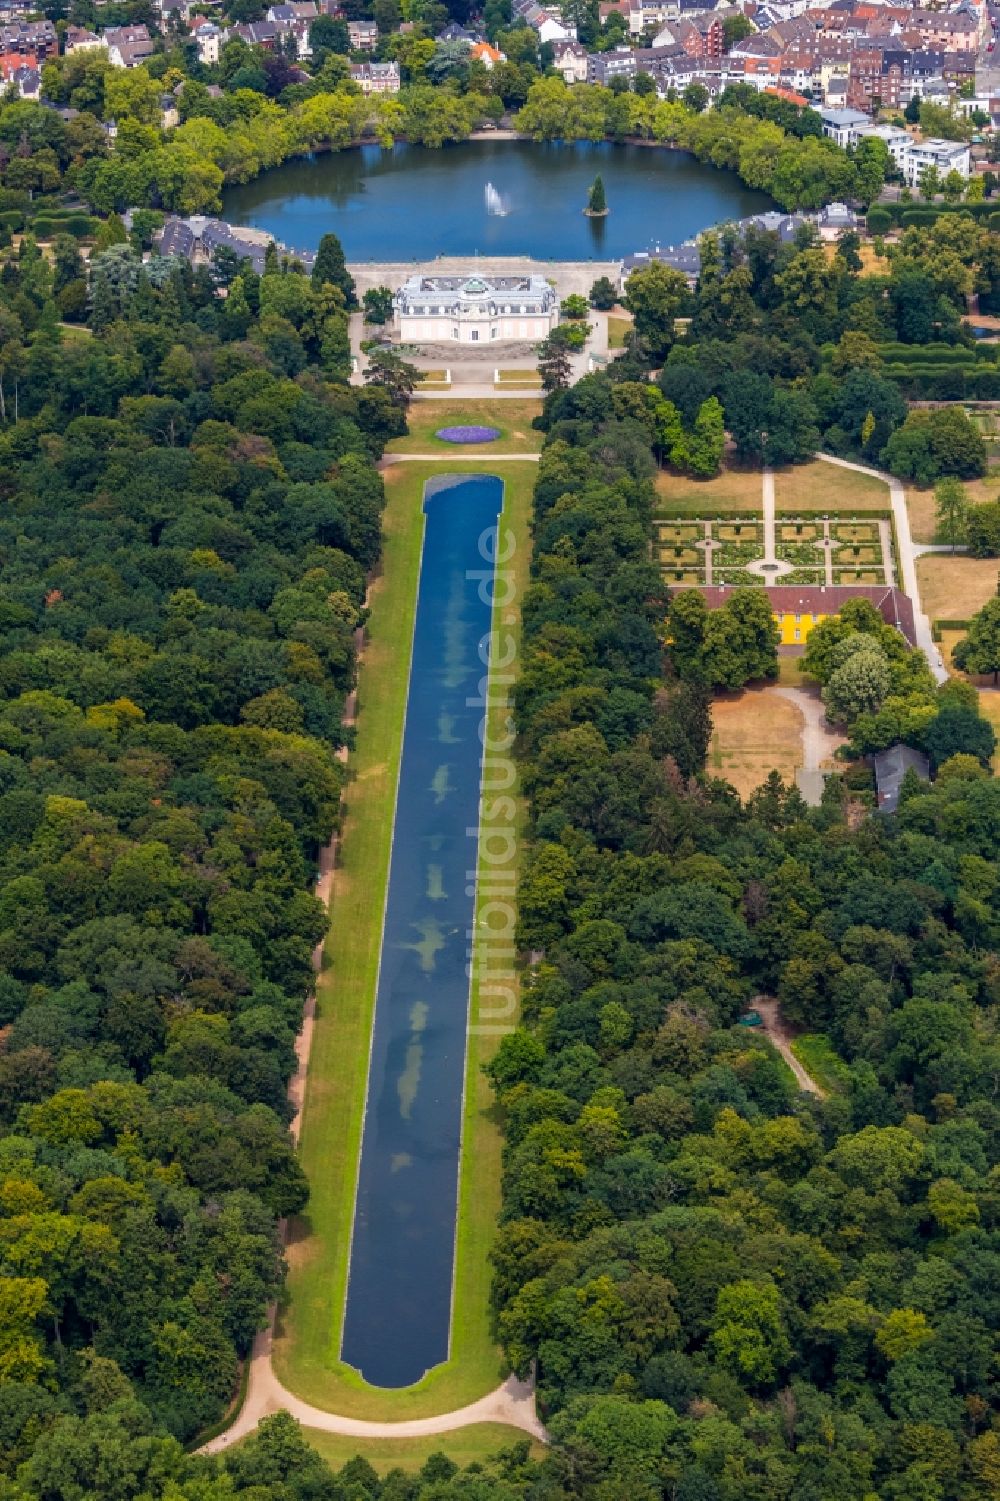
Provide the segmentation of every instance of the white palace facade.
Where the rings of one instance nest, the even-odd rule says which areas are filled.
[[[538,342],[546,338],[558,323],[559,310],[556,292],[540,275],[484,277],[475,273],[467,277],[416,275],[408,279],[393,297],[401,343],[444,343],[485,344],[516,340]]]

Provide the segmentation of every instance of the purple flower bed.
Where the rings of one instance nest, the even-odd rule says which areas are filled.
[[[491,443],[501,436],[501,431],[495,427],[472,425],[443,427],[435,432],[435,436],[442,441],[455,444],[474,443]]]

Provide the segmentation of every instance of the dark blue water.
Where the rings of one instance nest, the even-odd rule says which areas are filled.
[[[477,842],[467,831],[478,826],[481,762],[479,683],[485,671],[479,649],[491,626],[490,590],[466,575],[492,569],[493,550],[480,544],[494,530],[502,503],[502,482],[496,477],[474,475],[431,480],[424,495],[425,530],[385,917],[341,1357],[375,1386],[398,1387],[411,1384],[448,1355],[469,992],[467,949],[475,911],[466,872],[476,870]]]
[[[767,195],[745,187],[733,173],[701,164],[688,154],[663,148],[598,142],[540,143],[521,141],[470,141],[436,149],[399,143],[387,152],[374,145],[287,162],[246,184],[225,189],[222,216],[233,222],[266,230],[294,250],[315,250],[325,231],[338,233],[349,261],[405,262],[443,255],[517,255],[559,260],[616,259],[658,244],[676,244],[721,221],[753,215],[775,207]],[[606,219],[592,219],[584,214],[589,186],[600,172],[610,208]],[[484,189],[491,182],[510,211],[502,217],[487,213]]]

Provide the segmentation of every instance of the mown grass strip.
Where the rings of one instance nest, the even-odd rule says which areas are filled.
[[[403,1440],[361,1440],[327,1433],[313,1429],[304,1429],[304,1437],[336,1471],[357,1454],[366,1458],[381,1476],[398,1467],[409,1474],[418,1471],[432,1454],[443,1453],[462,1469],[473,1462],[486,1460],[525,1437],[503,1424],[483,1423],[456,1430],[446,1434]],[[539,1458],[546,1452],[541,1444],[532,1441],[533,1457]]]

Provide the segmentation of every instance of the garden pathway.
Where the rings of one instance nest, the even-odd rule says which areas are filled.
[[[924,653],[938,684],[947,681],[948,676],[941,653],[932,639],[930,624],[921,606],[915,563],[916,556],[912,540],[903,487],[899,480],[889,473],[817,451],[817,459],[843,468],[875,477],[888,485],[899,556],[901,587],[913,603],[916,643]]]
[[[796,784],[809,806],[819,806],[824,783],[823,764],[831,759],[844,738],[831,728],[825,717],[823,704],[816,691],[789,685],[776,686],[772,691],[794,705],[803,717],[802,741],[803,763],[796,775]]]
[[[882,562],[885,581],[891,587],[895,587],[895,574],[892,555],[892,543],[891,528],[887,519],[879,518],[878,523]],[[915,547],[913,555],[917,555]]]
[[[832,586],[834,582],[833,567],[833,549],[834,545],[831,533],[829,517],[823,517],[823,539],[822,543],[824,560],[824,582],[826,586]]]
[[[764,564],[768,567],[769,571],[773,571],[772,565],[776,565],[775,491],[773,470],[766,466],[763,471],[762,482],[763,525],[764,537]]]
[[[493,463],[515,461],[539,462],[541,455],[536,453],[467,452],[462,444],[455,444],[446,450],[435,453],[386,453],[380,462],[381,466],[402,462],[439,462],[453,457],[464,461],[475,460]]]
[[[801,1090],[815,1095],[821,1099],[826,1097],[826,1093],[816,1082],[796,1057],[790,1046],[795,1034],[781,1016],[778,1000],[770,996],[758,995],[752,1001],[752,1006],[761,1016],[765,1034],[792,1071]]]

